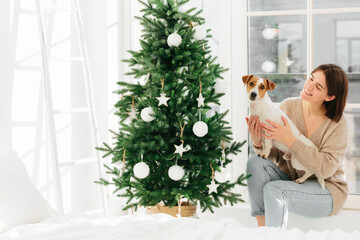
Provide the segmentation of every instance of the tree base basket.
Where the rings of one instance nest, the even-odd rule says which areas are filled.
[[[148,206],[147,209],[146,213],[148,214],[152,214],[163,213],[170,215],[174,217],[177,217],[178,211],[178,206],[168,207],[170,206],[164,206],[164,204],[162,203],[160,203],[155,206]],[[195,215],[196,211],[196,205],[186,202],[182,202],[181,205],[180,213],[181,217],[190,217]]]

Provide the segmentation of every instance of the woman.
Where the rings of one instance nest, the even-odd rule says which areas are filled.
[[[284,160],[280,151],[273,148],[267,160],[257,157],[249,159],[246,172],[253,175],[248,180],[248,187],[252,216],[256,216],[257,221],[259,226],[269,226],[286,228],[288,211],[311,218],[318,218],[336,214],[342,207],[348,197],[348,188],[344,175],[344,171],[342,166],[347,146],[347,126],[343,112],[345,107],[348,90],[348,78],[341,68],[333,64],[325,64],[317,67],[306,81],[299,97],[287,99],[282,102],[280,107],[294,123],[303,135],[312,141],[317,147],[310,147],[295,139],[292,134],[286,118],[282,117],[284,125],[277,124],[269,120],[265,123],[260,124],[258,117],[252,116],[246,119],[255,152],[259,154],[263,147],[261,141],[262,137],[275,140],[286,144],[302,165],[315,174],[325,179],[325,187],[324,191],[314,177],[306,180],[302,185],[292,181],[302,176],[305,172],[296,170],[292,167],[291,162]]]

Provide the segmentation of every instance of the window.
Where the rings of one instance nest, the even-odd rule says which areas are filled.
[[[335,63],[342,67],[348,76],[350,89],[345,114],[348,124],[349,141],[345,164],[346,175],[349,186],[350,197],[346,207],[358,208],[360,199],[360,99],[359,95],[360,85],[360,2],[355,0],[349,0],[344,2],[319,0],[301,1],[280,0],[266,1],[254,0],[256,1],[248,1],[248,27],[249,49],[248,59],[249,73],[253,73],[270,79],[277,83],[278,89],[269,95],[274,101],[279,102],[288,97],[298,96],[306,78],[316,66],[325,63]]]

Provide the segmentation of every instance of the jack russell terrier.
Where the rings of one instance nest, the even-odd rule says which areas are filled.
[[[295,125],[280,108],[273,103],[267,93],[268,90],[273,91],[277,85],[268,79],[264,79],[256,77],[252,75],[242,76],[243,83],[247,86],[247,91],[249,99],[250,105],[250,114],[259,117],[260,122],[264,123],[267,118],[279,124],[284,124],[280,116],[284,116],[288,121],[289,127],[290,125],[292,135],[297,139],[298,139],[308,146],[316,146],[309,139],[302,135]],[[309,177],[313,174],[303,166],[299,163],[295,156],[292,156],[288,146],[283,143],[270,139],[262,138],[262,143],[263,149],[259,156],[266,158],[269,156],[272,147],[276,148],[284,153],[283,158],[286,160],[290,160],[292,165],[296,169],[305,171],[305,173],[302,177],[295,180],[298,183],[302,183]],[[320,178],[316,176],[323,190],[325,187],[324,179]]]

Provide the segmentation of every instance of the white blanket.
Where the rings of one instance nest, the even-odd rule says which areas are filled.
[[[1,240],[19,239],[26,240],[102,240],[170,240],[178,239],[185,240],[229,240],[234,239],[238,240],[249,239],[253,240],[257,239],[261,240],[282,239],[290,240],[294,239],[305,240],[309,239],[318,240],[323,240],[327,239],[336,240],[360,240],[360,232],[356,231],[349,233],[340,230],[326,231],[320,232],[312,231],[304,233],[298,229],[286,230],[266,227],[260,228],[245,228],[237,221],[230,219],[223,219],[216,221],[207,221],[199,219],[189,218],[176,218],[163,214],[149,215],[141,214],[130,216],[123,216],[108,218],[91,217],[84,214],[70,214],[51,218],[37,224],[32,224],[20,226],[10,230],[0,235]]]

